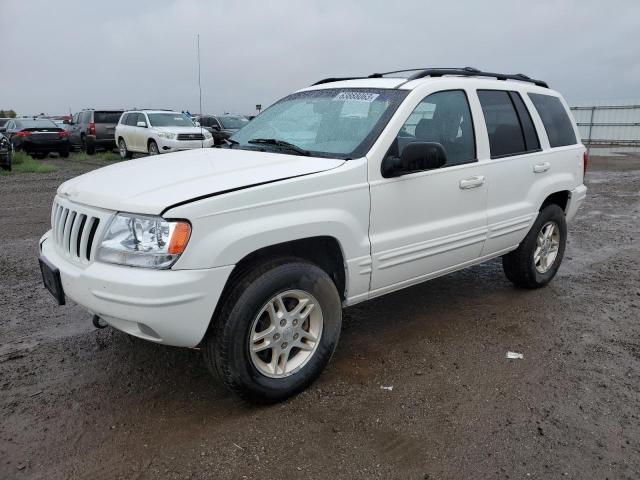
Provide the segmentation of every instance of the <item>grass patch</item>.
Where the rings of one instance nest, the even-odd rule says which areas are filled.
[[[30,156],[23,152],[13,152],[12,165],[12,172],[5,172],[5,174],[16,173],[48,173],[58,170],[55,166],[43,161],[34,159]]]
[[[89,155],[84,152],[79,152],[75,153],[72,153],[70,159],[74,161],[93,161],[114,162],[122,160],[119,155],[112,152],[98,152],[93,155]]]

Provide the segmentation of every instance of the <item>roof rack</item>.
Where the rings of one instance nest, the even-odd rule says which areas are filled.
[[[406,81],[398,86],[402,85],[410,81],[427,77],[441,77],[447,75],[474,77],[491,77],[500,80],[516,80],[531,83],[548,89],[548,85],[545,81],[533,79],[521,73],[515,74],[507,74],[487,72],[471,67],[465,67],[463,68],[418,68],[392,71],[381,73],[374,73],[366,77],[334,77],[321,80],[312,85],[318,85],[340,81],[371,78],[382,78],[387,75],[410,72],[416,71],[416,73],[407,77]]]

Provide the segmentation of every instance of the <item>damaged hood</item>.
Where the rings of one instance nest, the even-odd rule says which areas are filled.
[[[58,195],[81,204],[117,211],[147,214],[159,214],[167,207],[201,197],[294,177],[325,171],[342,165],[344,160],[230,149],[197,149],[125,161],[90,172],[67,181],[58,188]]]

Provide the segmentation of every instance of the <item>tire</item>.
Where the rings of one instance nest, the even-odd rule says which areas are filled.
[[[32,157],[36,159],[43,159],[47,157],[48,156],[48,152],[46,153],[35,153],[31,154]]]
[[[86,153],[89,155],[93,155],[96,153],[96,149],[95,144],[93,141],[88,141],[88,142],[85,140]]]
[[[503,269],[508,279],[518,287],[532,289],[543,287],[553,279],[557,272],[562,261],[566,245],[567,233],[567,226],[564,212],[558,205],[549,204],[540,211],[536,220],[527,235],[517,249],[503,256]],[[539,244],[539,238],[545,237],[544,233],[549,233],[550,240],[546,243]],[[545,251],[553,255],[555,247],[555,257],[544,255]]]
[[[239,276],[228,291],[216,313],[203,343],[203,354],[206,365],[212,373],[220,378],[228,389],[247,402],[263,404],[281,401],[304,390],[318,377],[330,360],[339,340],[342,317],[341,300],[335,285],[327,273],[317,266],[296,257],[269,261],[253,267]],[[303,307],[301,312],[306,313],[306,319],[296,320],[295,315],[276,322],[271,322],[268,305],[273,304],[276,317],[283,311],[277,305],[283,305],[289,315],[294,311],[300,296],[314,304],[313,308]],[[277,348],[289,346],[282,357],[278,356],[275,371],[271,370],[276,350],[272,347],[258,352],[251,352],[250,341],[252,335],[260,335],[272,328],[276,329],[254,346],[268,342]],[[319,340],[312,342],[305,337],[313,332]],[[298,349],[295,345],[305,345],[305,350]],[[283,300],[283,304],[276,302],[279,295]],[[301,333],[305,327],[309,331]]]
[[[148,144],[148,154],[151,156],[160,154],[160,152],[157,144],[154,140],[150,140]]]
[[[128,150],[127,147],[125,140],[121,137],[118,142],[118,148],[120,156],[123,159],[131,159],[133,155],[133,153]]]
[[[60,157],[64,158],[68,158],[70,156],[70,152],[67,148],[67,150],[63,150],[59,152]]]
[[[81,136],[80,151],[82,152],[86,152],[87,148],[86,139],[84,135]]]

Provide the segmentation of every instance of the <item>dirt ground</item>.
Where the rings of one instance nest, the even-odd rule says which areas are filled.
[[[570,231],[565,261],[557,277],[547,288],[535,291],[515,290],[504,276],[497,260],[347,309],[341,342],[329,368],[308,391],[282,404],[260,409],[240,404],[209,377],[198,351],[166,347],[135,339],[112,329],[95,330],[88,314],[73,303],[59,308],[42,286],[37,263],[37,241],[48,228],[51,201],[58,183],[95,166],[55,160],[59,172],[0,177],[0,479],[124,478],[129,479],[349,478],[450,479],[511,478],[640,479],[640,158],[593,158],[588,176],[589,195]],[[506,359],[507,350],[524,354],[523,360]]]

